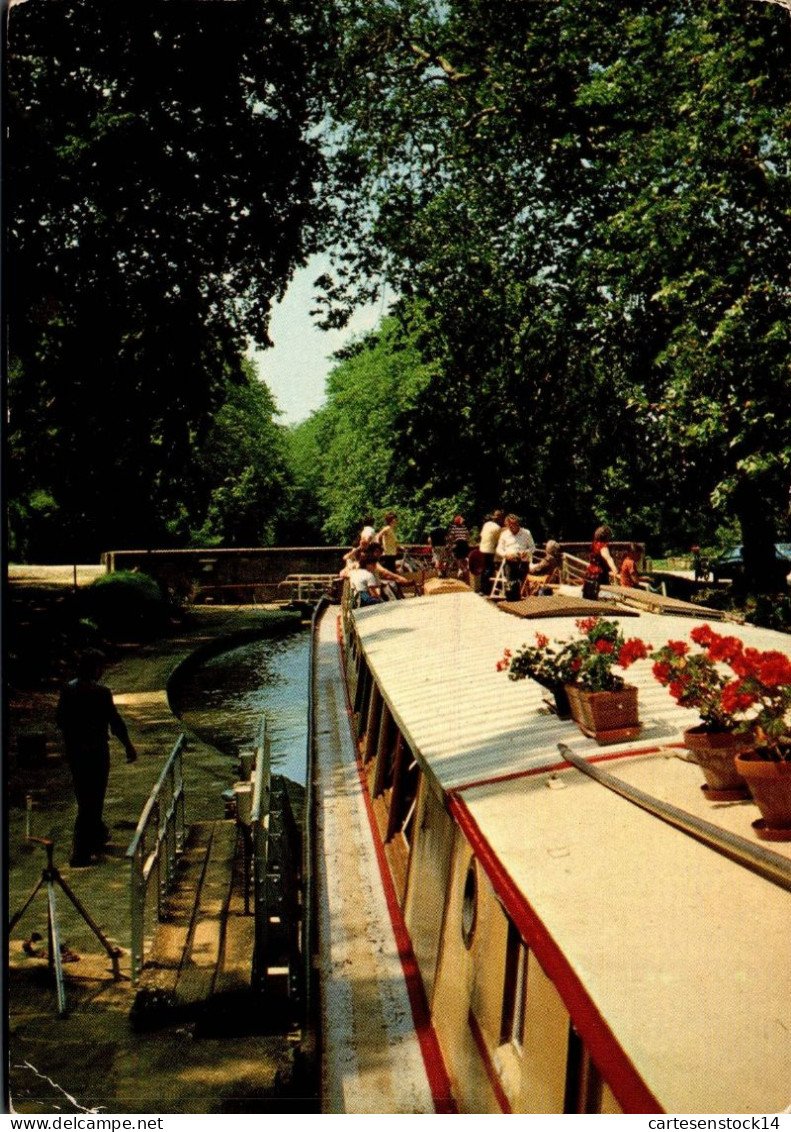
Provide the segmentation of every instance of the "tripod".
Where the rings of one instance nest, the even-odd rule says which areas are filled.
[[[45,882],[47,887],[48,913],[48,962],[50,971],[54,972],[57,991],[58,1013],[62,1016],[66,1011],[66,997],[56,901],[56,886],[60,887],[85,922],[100,941],[112,962],[114,979],[121,979],[119,964],[121,949],[113,946],[97,926],[65,881],[53,862],[54,842],[47,838],[30,837],[27,839],[43,846],[47,855],[47,862],[38,881],[22,907],[12,918],[9,925],[9,933],[14,929]]]

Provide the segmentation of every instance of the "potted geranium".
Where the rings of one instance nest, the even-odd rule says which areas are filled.
[[[692,640],[701,646],[701,651],[693,652],[686,641],[672,640],[652,654],[654,675],[680,705],[697,711],[700,722],[684,730],[684,743],[701,769],[706,781],[701,788],[710,801],[738,800],[749,796],[747,784],[736,768],[734,758],[749,742],[727,696],[723,702],[723,694],[730,679],[715,662],[724,662],[738,651],[740,643],[736,637],[712,637],[713,656],[702,644],[709,639],[700,627],[691,633]]]
[[[738,640],[735,646],[705,625],[696,630],[694,639],[714,657],[721,656],[734,675],[722,691],[722,701],[725,709],[742,716],[740,731],[751,739],[748,746],[737,754],[734,761],[762,815],[753,825],[760,838],[768,840],[791,840],[791,657],[776,650],[762,650],[746,647]]]
[[[526,645],[512,653],[507,648],[497,666],[497,671],[508,671],[509,679],[517,681],[529,678],[551,691],[554,698],[555,712],[560,719],[568,719],[572,715],[564,685],[573,678],[570,661],[563,658],[563,646],[551,643],[548,637],[544,634],[536,632],[534,645]]]
[[[601,744],[624,741],[637,735],[640,729],[636,687],[627,683],[615,668],[626,669],[637,660],[647,657],[650,646],[638,638],[625,639],[618,625],[602,617],[591,617],[575,622],[582,635],[567,644],[563,651],[563,661],[568,664],[573,677],[566,687],[573,717],[582,731]]]
[[[536,634],[536,646],[525,646],[513,655],[507,652],[498,664],[498,670],[507,670],[510,678],[517,680],[530,677],[552,689],[556,696],[559,686],[565,691],[572,716],[582,731],[602,744],[625,740],[639,734],[637,688],[627,684],[616,668],[625,669],[635,661],[647,657],[649,646],[637,638],[625,640],[616,623],[597,617],[592,617],[575,622],[582,635],[571,641],[550,643],[546,635]]]
[[[669,662],[666,651],[661,649],[653,671],[683,706],[704,706],[704,690],[712,709],[702,719],[711,726],[725,726],[732,736],[734,749],[729,752],[735,768],[748,787],[763,816],[754,826],[762,839],[791,840],[791,657],[776,650],[759,650],[745,646],[738,638],[717,633],[706,624],[692,630],[691,640],[701,648],[701,654],[686,653],[677,641],[668,643],[678,660]],[[670,664],[674,679],[669,679],[665,664]],[[707,673],[706,679],[694,673]]]

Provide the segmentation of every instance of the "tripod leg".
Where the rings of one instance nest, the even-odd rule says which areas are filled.
[[[114,978],[120,978],[120,972],[118,963],[120,950],[113,946],[94,922],[90,915],[61,876],[57,869],[53,869],[54,878],[80,915],[104,947],[113,963]]]
[[[38,892],[45,878],[45,874],[42,875],[36,884],[22,907],[12,918],[9,924],[9,934],[13,929],[20,920]]]
[[[50,946],[50,962],[54,962],[54,968],[57,992],[58,1012],[62,1015],[66,1013],[67,1006],[60,943],[59,927],[57,918],[56,895],[53,881],[49,878],[48,883],[49,936]]]

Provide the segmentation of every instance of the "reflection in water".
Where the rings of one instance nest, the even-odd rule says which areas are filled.
[[[310,634],[306,629],[279,637],[271,637],[249,643],[208,659],[188,677],[177,693],[175,707],[189,729],[219,749],[235,757],[239,748],[253,744],[262,714],[266,714],[270,738],[273,770],[304,785],[306,769],[308,665]]]

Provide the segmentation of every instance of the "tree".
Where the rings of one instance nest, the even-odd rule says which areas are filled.
[[[257,380],[252,362],[246,361],[243,366],[247,383],[231,388],[227,399],[215,416],[199,452],[195,453],[191,464],[192,480],[191,505],[182,518],[189,521],[188,540],[192,545],[256,546],[275,543],[280,526],[289,515],[292,484],[287,465],[286,429],[275,422],[276,410],[272,395],[265,384]],[[180,542],[184,532],[177,530]]]
[[[241,360],[249,338],[266,346],[270,305],[316,242],[321,213],[314,187],[322,172],[316,127],[321,118],[320,67],[327,39],[324,13],[305,0],[274,0],[265,7],[247,0],[110,5],[94,0],[29,2],[9,12],[8,111],[9,343],[13,366],[9,390],[9,491],[24,512],[34,492],[52,497],[61,519],[29,547],[38,554],[62,555],[73,537],[84,554],[166,538],[169,519],[184,503],[184,473],[233,384],[244,384]]]
[[[423,365],[412,343],[401,334],[394,320],[386,320],[378,332],[370,334],[344,352],[327,380],[327,405],[295,430],[294,445],[299,454],[300,481],[305,491],[317,498],[326,538],[348,544],[358,533],[365,514],[381,517],[390,507],[399,511],[400,532],[422,538],[425,521],[421,500],[401,488],[402,474],[392,443],[399,415],[418,400],[431,379],[431,369]]]
[[[333,109],[341,124],[336,172],[344,205],[340,271],[327,297],[353,296],[357,277],[374,281],[382,271],[406,300],[419,302],[422,352],[436,361],[437,375],[395,439],[397,450],[422,453],[414,480],[443,477],[449,487],[467,483],[482,508],[506,498],[532,504],[537,523],[554,532],[601,517],[680,541],[714,530],[711,501],[740,518],[748,563],[759,586],[758,564],[771,560],[768,547],[786,502],[788,478],[789,124],[791,49],[787,16],[776,7],[721,0],[636,5],[516,2],[498,7],[476,0],[427,7],[407,0],[393,4],[343,5],[350,17]],[[433,442],[452,434],[452,451]]]

